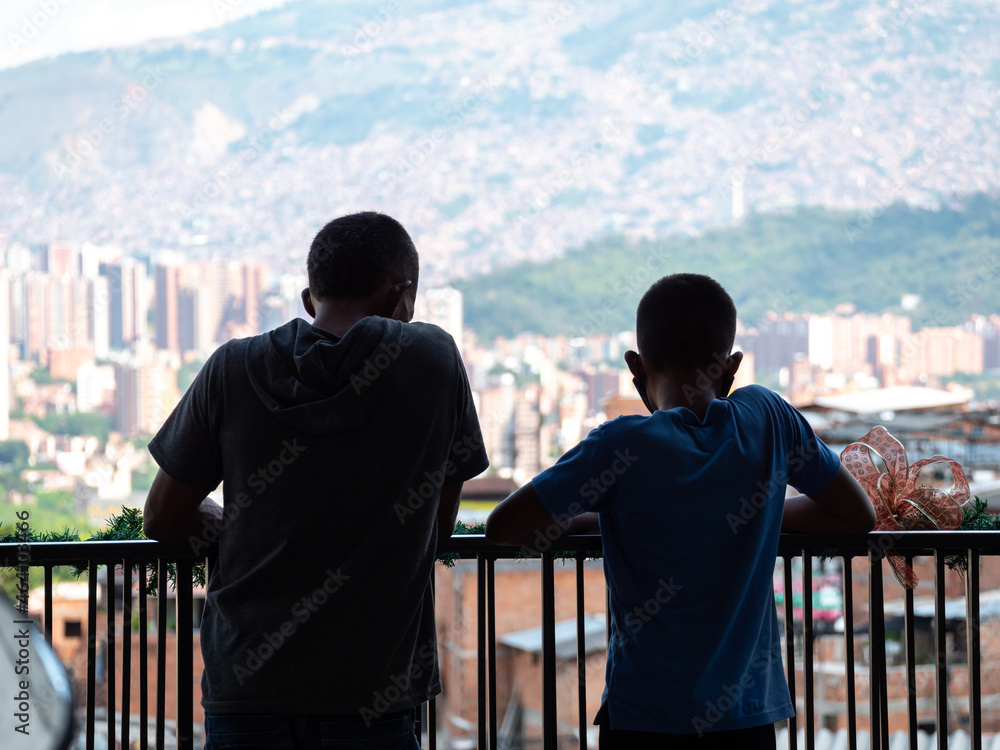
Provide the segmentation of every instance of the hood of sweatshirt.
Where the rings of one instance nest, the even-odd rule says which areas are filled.
[[[301,319],[296,319],[274,330],[251,339],[247,348],[246,363],[248,377],[259,399],[279,420],[295,429],[315,434],[324,434],[353,429],[363,424],[378,400],[390,371],[402,349],[404,324],[399,321],[374,316],[361,319],[342,338],[316,327]]]

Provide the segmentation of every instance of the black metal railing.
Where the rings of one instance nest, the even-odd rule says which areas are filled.
[[[965,560],[965,621],[970,746],[977,750],[983,747],[981,690],[979,572],[981,556],[1000,555],[1000,532],[951,531],[947,532],[877,532],[862,536],[781,535],[779,558],[783,563],[786,673],[793,699],[802,709],[788,721],[788,747],[798,750],[800,729],[806,750],[815,748],[816,722],[812,588],[812,560],[820,556],[842,559],[844,636],[845,704],[849,748],[857,748],[858,700],[853,686],[867,683],[870,748],[889,749],[889,709],[883,579],[886,554],[934,557],[934,650],[935,720],[938,748],[947,748],[949,731],[948,659],[946,646],[945,561],[957,555]],[[131,747],[134,738],[142,750],[148,747],[150,686],[155,675],[154,742],[156,748],[166,747],[167,600],[175,601],[176,721],[175,746],[184,749],[194,747],[192,567],[199,561],[187,547],[147,541],[30,543],[26,562],[20,544],[0,544],[0,567],[40,567],[44,572],[43,622],[46,640],[53,642],[53,568],[73,564],[87,568],[88,585],[86,707],[81,719],[88,750],[95,747],[98,642],[101,629],[105,638],[107,747]],[[599,536],[566,537],[550,544],[540,559],[542,706],[541,746],[547,750],[558,748],[554,563],[558,557],[568,557],[576,567],[575,586],[578,683],[576,741],[581,750],[587,748],[587,693],[584,624],[584,559],[602,554]],[[475,564],[476,577],[477,746],[483,750],[500,749],[497,697],[496,562],[522,556],[521,549],[492,546],[482,536],[470,535],[443,540],[439,550]],[[914,594],[908,590],[903,597],[908,746],[917,749],[918,713],[917,708]],[[144,580],[154,568],[157,574],[155,669],[146,663],[147,633],[151,626],[146,596],[140,596],[136,613],[132,595],[133,580]],[[99,567],[104,565],[108,592],[114,592],[116,571],[123,577],[120,640],[117,644],[116,606],[107,606],[105,627],[99,628],[98,601]],[[852,562],[856,558],[867,559],[868,627],[855,625]],[[439,748],[437,701],[431,701],[423,712],[422,745],[432,750]],[[139,641],[139,706],[131,705],[132,639]],[[795,617],[793,558],[810,562],[801,566],[802,615]],[[868,669],[856,671],[855,637],[867,631]],[[168,562],[176,566],[176,590],[168,590]],[[131,737],[129,715],[139,714],[139,737]],[[120,651],[122,684],[116,685],[116,660]],[[802,685],[799,693],[797,661],[801,663]],[[116,710],[122,715],[120,727],[116,727]],[[132,616],[136,614],[138,626],[133,630]]]
[[[41,568],[44,572],[43,628],[46,641],[53,644],[53,571],[55,567],[72,566],[86,568],[88,589],[85,697],[85,708],[82,718],[87,750],[95,749],[98,647],[103,645],[108,749],[114,750],[117,740],[122,748],[133,747],[129,717],[134,710],[131,704],[132,640],[135,635],[139,645],[139,705],[134,707],[139,719],[138,743],[141,750],[149,748],[149,683],[155,677],[154,748],[166,747],[167,601],[173,599],[175,612],[176,714],[174,745],[179,748],[193,748],[193,666],[192,567],[200,560],[185,545],[169,545],[152,541],[93,541],[87,542],[41,542],[0,544],[0,568]],[[156,674],[151,674],[146,656],[147,640],[151,624],[147,596],[141,595],[145,587],[140,585],[137,612],[133,600],[133,581],[149,581],[155,571],[156,585]],[[121,645],[117,647],[117,606],[107,606],[103,642],[99,624],[98,605],[99,569],[105,565],[105,582],[111,603],[115,602],[116,572],[120,570],[122,578]],[[168,591],[168,565],[174,566],[176,584],[171,595]],[[116,685],[116,668],[120,648],[122,686]],[[116,727],[117,696],[120,692],[121,729]],[[137,615],[138,626],[133,634],[132,615]]]

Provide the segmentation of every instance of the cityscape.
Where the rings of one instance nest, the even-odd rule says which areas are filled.
[[[96,526],[123,503],[141,506],[152,464],[142,448],[175,406],[201,364],[223,341],[267,331],[295,316],[305,317],[299,294],[308,283],[303,275],[273,274],[259,261],[190,261],[177,253],[152,263],[94,245],[62,242],[35,246],[12,245],[3,249],[0,294],[7,386],[0,391],[7,404],[0,412],[0,439],[25,443],[29,460],[22,470],[40,492],[74,492],[76,510]],[[601,422],[624,413],[644,413],[623,360],[624,351],[635,347],[634,331],[585,330],[577,337],[524,334],[485,342],[464,326],[462,293],[449,286],[418,292],[415,320],[438,324],[453,335],[465,359],[491,464],[488,474],[522,484],[551,464]],[[911,408],[945,407],[991,409],[997,404],[961,383],[1000,369],[1000,315],[974,315],[958,326],[928,326],[915,331],[910,317],[894,312],[860,313],[849,303],[828,312],[798,313],[770,311],[756,320],[740,320],[736,344],[746,355],[736,385],[762,381],[803,409],[826,396],[914,386],[931,401],[916,400]],[[102,429],[87,434],[86,424],[52,420],[88,414]],[[903,299],[902,308],[919,304],[918,299]]]
[[[0,529],[10,550],[27,517],[36,539],[141,539],[141,510],[157,469],[146,446],[218,347],[304,317],[305,253],[316,231],[334,217],[361,210],[382,210],[407,227],[421,256],[414,322],[435,324],[453,335],[465,365],[491,466],[465,484],[453,543],[478,532],[489,511],[607,420],[646,413],[622,356],[637,345],[629,320],[639,295],[658,275],[686,269],[718,275],[741,309],[735,345],[745,355],[733,388],[763,384],[800,409],[819,436],[838,452],[879,424],[896,436],[910,463],[941,452],[962,463],[975,501],[961,515],[994,530],[1000,498],[1000,130],[1000,7],[992,0],[683,0],[660,5],[646,0],[390,0],[384,3],[317,0],[220,0],[183,13],[153,0],[72,5],[62,0],[16,0],[17,10],[0,11],[0,453]],[[1000,556],[934,543],[907,556],[920,580],[911,593],[897,585],[876,531],[861,547],[779,549],[773,579],[784,664],[798,714],[778,728],[778,748],[815,723],[819,734],[884,732],[983,732],[1000,747]],[[442,694],[421,709],[425,738],[446,749],[595,746],[608,646],[608,592],[602,560],[569,546],[537,563],[528,550],[488,546],[440,556],[432,579]],[[40,626],[73,680],[79,749],[96,733],[98,747],[145,733],[151,747],[188,747],[203,740],[201,619],[206,603],[203,560],[164,559],[160,542],[138,541],[132,551],[154,550],[139,576],[127,560],[43,557],[0,571],[0,583]],[[942,494],[956,477],[935,465],[921,477]],[[154,571],[161,588],[155,598],[138,579]],[[511,288],[536,315],[514,313]]]

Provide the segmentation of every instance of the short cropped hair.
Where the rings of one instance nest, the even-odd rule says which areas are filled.
[[[731,353],[736,331],[736,307],[731,297],[719,283],[705,275],[683,273],[663,277],[652,285],[641,299],[637,309],[636,331],[639,353],[654,369],[659,370],[669,367],[692,370],[708,366]]]
[[[369,211],[343,216],[330,222],[314,237],[307,259],[307,268],[310,291],[318,298],[366,297],[387,280],[394,282],[409,280],[416,286],[419,272],[419,259],[413,241],[400,223],[389,216],[377,212]]]

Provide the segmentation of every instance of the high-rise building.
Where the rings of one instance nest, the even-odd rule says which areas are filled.
[[[983,339],[978,333],[958,327],[928,327],[920,330],[906,341],[901,353],[901,372],[904,382],[916,382],[927,377],[948,377],[958,373],[981,373],[983,369]]]
[[[7,248],[4,254],[4,267],[14,276],[22,276],[31,270],[31,252],[29,248],[23,245],[15,244]]]
[[[47,346],[49,331],[48,327],[50,314],[49,288],[50,284],[49,278],[46,273],[30,272],[24,278],[23,312],[24,334],[24,353],[27,358],[40,359]]]
[[[79,252],[75,245],[63,242],[56,242],[48,245],[45,249],[43,255],[45,272],[51,277],[55,278],[74,277],[79,275]]]
[[[113,395],[115,391],[115,371],[112,365],[97,365],[92,361],[81,364],[77,371],[76,378],[77,411],[83,413],[90,413],[103,406],[113,406]]]
[[[240,322],[249,334],[256,334],[261,332],[261,303],[264,289],[265,273],[263,264],[257,262],[241,263],[240,274],[242,284],[237,293],[239,300]]]
[[[154,267],[155,291],[154,323],[156,348],[165,350],[181,352],[179,326],[180,319],[179,308],[179,297],[181,282],[182,265],[174,264],[159,264]]]
[[[114,349],[125,349],[142,339],[146,334],[148,303],[146,284],[146,270],[144,262],[129,258],[124,258],[108,267],[110,346]]]
[[[110,318],[109,314],[110,290],[109,279],[104,276],[97,276],[88,279],[91,292],[89,312],[89,319],[91,328],[90,335],[95,357],[102,360],[108,358],[110,347]]]
[[[974,331],[980,335],[983,341],[983,370],[994,370],[1000,368],[1000,315],[994,315],[987,316],[973,316],[970,327]]]
[[[261,331],[261,300],[264,282],[264,265],[257,263],[207,261],[196,263],[177,262],[157,265],[154,271],[156,288],[155,327],[157,348],[182,354],[195,353],[205,357],[224,341],[235,336],[251,335]]]
[[[169,415],[180,399],[177,383],[177,370],[141,357],[115,366],[115,402],[116,428],[126,436],[149,435],[156,432]]]

